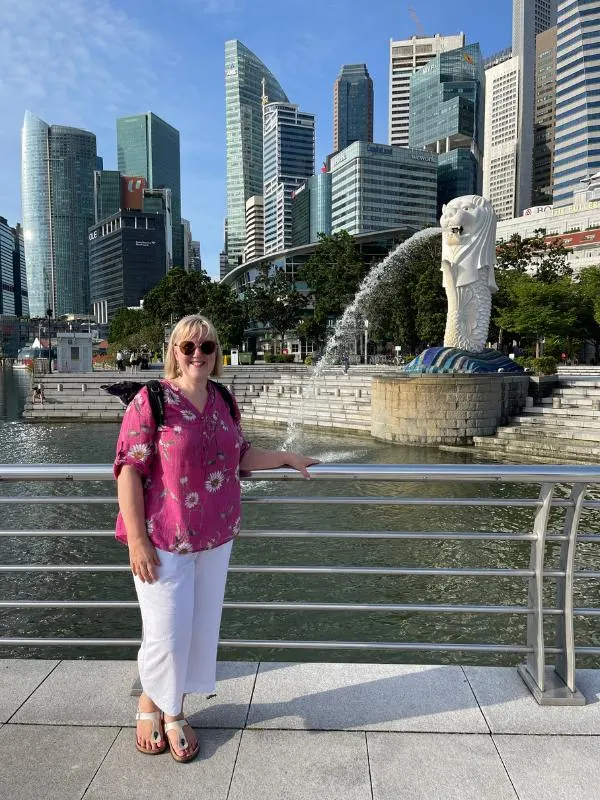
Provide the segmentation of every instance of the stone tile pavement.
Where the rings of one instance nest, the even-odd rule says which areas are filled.
[[[188,696],[185,710],[201,738],[202,754],[193,764],[179,765],[167,753],[152,758],[138,754],[133,745],[133,726],[136,698],[130,694],[137,673],[135,661],[0,660],[0,799],[24,800],[114,800],[159,797],[222,800],[547,800],[597,800],[600,792],[600,670],[579,670],[578,686],[587,698],[586,707],[538,707],[513,668],[346,664],[220,663],[218,697]]]

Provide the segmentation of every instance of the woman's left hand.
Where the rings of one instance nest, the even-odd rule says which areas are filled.
[[[289,466],[301,472],[304,477],[310,479],[310,475],[306,467],[320,463],[319,460],[314,458],[297,453],[289,452],[283,453],[284,459],[284,466]]]

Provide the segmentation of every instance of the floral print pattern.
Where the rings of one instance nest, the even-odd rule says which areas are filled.
[[[123,464],[134,467],[143,478],[146,526],[149,538],[156,547],[172,552],[185,553],[218,547],[239,534],[241,509],[239,463],[249,446],[242,433],[238,408],[234,421],[226,402],[210,383],[207,402],[201,413],[178,388],[167,381],[162,381],[165,400],[165,421],[158,429],[154,423],[146,389],[141,390],[127,409],[121,426],[113,472],[117,478]],[[117,519],[116,538],[126,543],[127,535],[121,513]]]

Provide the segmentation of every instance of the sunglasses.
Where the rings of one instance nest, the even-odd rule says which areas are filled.
[[[177,345],[182,353],[186,356],[192,356],[197,348],[205,355],[210,355],[214,353],[216,349],[216,342],[212,340],[206,340],[198,344],[197,342],[186,340],[181,342]]]

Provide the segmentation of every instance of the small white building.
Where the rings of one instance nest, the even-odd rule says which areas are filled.
[[[59,372],[65,372],[69,373],[78,372],[87,372],[92,370],[92,336],[88,333],[69,333],[57,333],[57,367]]]

